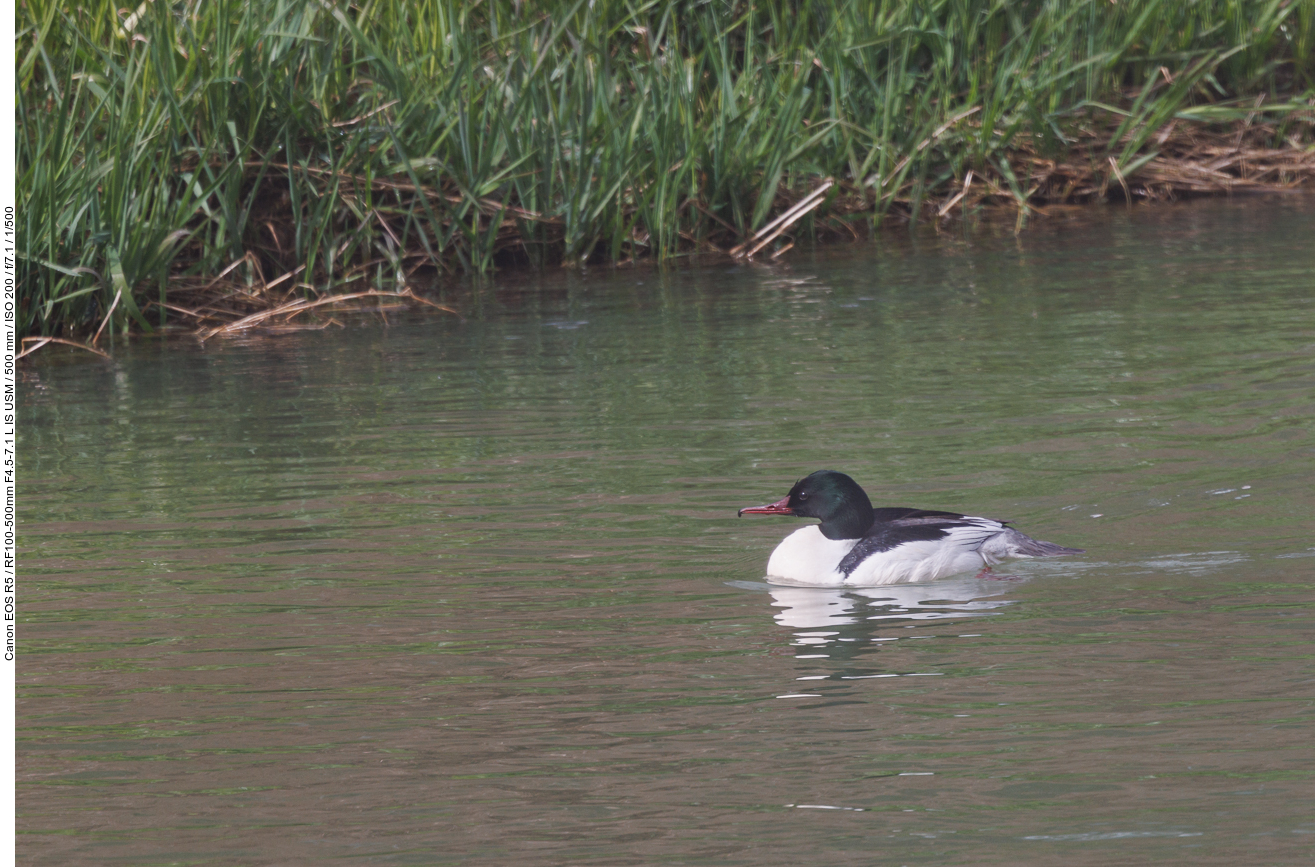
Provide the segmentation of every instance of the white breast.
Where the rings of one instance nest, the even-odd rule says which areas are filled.
[[[844,583],[844,577],[837,568],[842,559],[854,546],[857,540],[830,540],[823,535],[817,525],[810,525],[795,531],[785,538],[772,553],[767,566],[767,578],[773,583],[803,585],[838,586]]]

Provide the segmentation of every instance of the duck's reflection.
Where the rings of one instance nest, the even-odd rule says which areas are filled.
[[[848,680],[861,677],[896,676],[884,667],[867,668],[877,661],[871,655],[894,642],[911,639],[939,637],[918,628],[951,621],[991,615],[1012,601],[1001,597],[1017,586],[1018,579],[981,578],[973,576],[926,583],[844,588],[793,587],[753,582],[729,582],[742,587],[768,591],[776,611],[773,616],[778,624],[794,631],[790,645],[798,659],[831,661],[823,671],[802,679],[829,679]]]
[[[915,621],[949,619],[980,615],[1009,604],[1009,600],[997,598],[1006,592],[1010,584],[997,579],[983,579],[972,577],[919,584],[887,585],[874,587],[820,588],[767,585],[775,607],[782,609],[773,616],[780,625],[797,629],[831,628],[871,623],[872,628],[884,625],[881,621],[902,620]]]

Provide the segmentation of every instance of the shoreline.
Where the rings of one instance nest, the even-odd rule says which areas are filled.
[[[1210,6],[1069,0],[1040,4],[945,4],[925,9],[874,0],[814,0],[805,16],[793,0],[732,0],[680,10],[668,3],[635,8],[619,0],[481,6],[435,21],[404,0],[382,0],[367,7],[287,7],[272,0],[225,0],[193,9],[147,3],[129,16],[97,0],[41,24],[20,6],[18,333],[25,343],[71,341],[94,349],[102,335],[182,325],[209,336],[242,322],[291,327],[298,316],[361,304],[414,304],[416,288],[462,275],[724,255],[737,260],[780,258],[801,243],[872,237],[892,224],[991,218],[1008,208],[1016,232],[1057,205],[1310,188],[1315,177],[1315,21],[1300,5],[1231,0]]]
[[[449,300],[441,304],[427,293],[409,287],[396,291],[369,290],[361,293],[327,294],[309,303],[302,299],[264,303],[261,297],[246,298],[250,311],[246,316],[230,318],[224,326],[197,329],[178,323],[149,332],[131,331],[120,339],[186,339],[202,346],[216,339],[264,337],[348,327],[349,317],[382,315],[386,321],[388,313],[435,311],[463,320],[463,313]],[[953,216],[918,223],[940,235],[970,222],[974,231],[993,230],[995,234],[1027,235],[1031,231],[1043,232],[1071,221],[1080,224],[1100,216],[1101,209],[1131,207],[1141,210],[1167,206],[1188,207],[1213,204],[1236,198],[1255,200],[1296,195],[1315,201],[1315,185],[1307,184],[1280,189],[1248,187],[1225,193],[1209,193],[1122,202],[1093,200],[1081,203],[1064,202],[1029,207],[1034,216],[1020,232],[1017,219],[1018,209],[1011,205],[981,206],[967,218]],[[565,268],[508,267],[499,271],[509,286],[522,286],[540,276],[562,274],[572,270],[582,274],[609,269],[709,268],[732,264],[788,267],[793,256],[824,254],[879,242],[883,236],[907,235],[911,228],[907,220],[877,228],[863,237],[833,235],[803,247],[790,246],[781,257],[735,258],[723,251],[692,251],[685,256],[664,260],[642,259],[623,263],[601,262]],[[86,340],[29,337],[21,359],[47,346],[64,346],[88,352],[110,361],[112,355]],[[494,275],[477,275],[477,279],[497,283]],[[233,293],[231,287],[216,291],[220,297]],[[446,285],[456,287],[458,278],[446,278]]]

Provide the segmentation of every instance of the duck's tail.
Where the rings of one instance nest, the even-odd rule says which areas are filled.
[[[1017,558],[1029,558],[1073,555],[1085,553],[1084,549],[1071,548],[1048,542],[1034,539],[1012,528],[1008,528],[997,538],[1007,552],[1005,556]]]

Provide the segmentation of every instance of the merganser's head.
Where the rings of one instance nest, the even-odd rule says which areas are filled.
[[[872,525],[874,517],[870,500],[863,489],[848,475],[836,471],[822,470],[812,473],[797,482],[786,497],[777,502],[762,506],[741,509],[738,514],[774,514],[821,519],[820,531],[830,540],[862,538]]]

